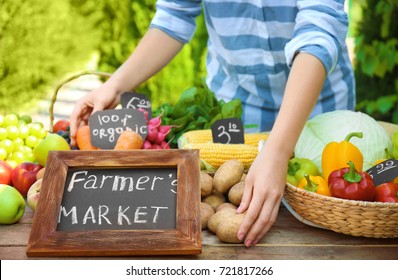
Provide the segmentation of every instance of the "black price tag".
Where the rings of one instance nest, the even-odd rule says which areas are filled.
[[[366,172],[370,174],[373,179],[375,186],[377,186],[380,184],[392,181],[393,180],[397,177],[398,177],[398,160],[394,159],[388,159],[374,166],[366,171]]]
[[[148,120],[152,118],[152,112],[151,103],[148,96],[147,95],[135,92],[124,92],[121,96],[121,102],[122,108],[141,109],[145,109],[148,113]]]
[[[236,118],[229,118],[227,119],[223,119],[215,121],[211,127],[213,140],[214,143],[231,144],[244,144],[244,132],[243,125],[240,119]]]
[[[148,134],[147,127],[147,123],[143,112],[132,109],[116,109],[114,110],[105,110],[96,112],[90,116],[89,121],[90,130],[91,144],[102,149],[113,149],[115,146],[118,138],[124,130],[131,130],[137,132],[144,140]]]

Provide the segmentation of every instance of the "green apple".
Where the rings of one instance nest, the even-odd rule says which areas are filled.
[[[20,193],[13,187],[5,184],[0,184],[0,224],[12,224],[17,222],[21,219],[24,214],[26,204],[24,199]]]
[[[34,148],[33,152],[35,157],[37,161],[40,165],[45,166],[47,161],[47,158],[49,151],[54,150],[70,150],[70,147],[66,140],[61,136],[55,133],[50,133]]]

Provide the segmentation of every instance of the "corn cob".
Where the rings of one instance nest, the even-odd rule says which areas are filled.
[[[213,142],[212,135],[212,133],[210,129],[207,129],[203,130],[195,130],[186,132],[179,138],[178,143],[178,147],[181,148],[188,144],[197,143],[204,143]],[[248,133],[244,134],[244,138],[245,144],[250,145],[257,147],[260,140],[266,140],[268,137],[268,133],[263,132],[265,133]]]
[[[182,148],[189,149],[200,149],[200,158],[201,160],[208,170],[212,168],[217,170],[225,161],[233,159],[240,160],[243,164],[246,170],[250,167],[258,153],[258,149],[257,146],[245,144],[228,144],[214,143],[209,142],[205,143],[189,143]]]

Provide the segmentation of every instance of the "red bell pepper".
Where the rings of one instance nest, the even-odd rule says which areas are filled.
[[[345,199],[355,200],[370,201],[374,201],[376,190],[372,177],[366,172],[357,172],[353,162],[349,161],[349,167],[342,168],[334,171],[330,174],[328,182],[332,196]]]
[[[377,186],[376,189],[376,194],[375,201],[382,202],[398,202],[398,184],[389,182],[390,183],[383,183]]]

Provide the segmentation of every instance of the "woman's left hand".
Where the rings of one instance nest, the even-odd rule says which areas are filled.
[[[256,245],[260,240],[269,230],[276,220],[286,184],[286,178],[288,162],[275,152],[265,145],[264,147],[251,166],[245,181],[245,188],[241,203],[237,211],[238,213],[242,213],[246,211],[245,217],[238,231],[238,239],[244,240],[244,244],[248,247]]]

